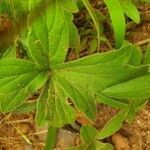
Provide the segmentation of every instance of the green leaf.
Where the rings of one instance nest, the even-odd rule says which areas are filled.
[[[57,127],[61,127],[66,124],[68,124],[74,122],[75,118],[75,113],[73,109],[68,102],[67,99],[65,92],[64,93],[62,89],[56,80],[52,78],[49,87],[44,90],[42,95],[40,99],[38,99],[42,101],[40,102],[38,107],[41,108],[41,109],[39,109],[38,108],[39,118],[37,117],[38,120],[37,121],[39,125],[41,125],[40,121],[42,121],[42,114],[44,114],[43,115],[46,114],[46,116],[49,120],[50,125]],[[41,114],[40,110],[41,110],[43,111],[41,112],[43,113]]]
[[[146,64],[150,64],[150,44],[146,49],[145,58],[144,63]]]
[[[140,16],[139,12],[136,7],[131,1],[125,0],[121,0],[120,3],[121,1],[121,5],[125,14],[135,22],[138,23],[140,22]]]
[[[34,8],[38,9],[39,6],[42,6],[43,3],[45,3],[45,0],[28,0],[28,7],[29,11],[33,11]],[[25,2],[24,1],[24,3],[25,3]]]
[[[136,99],[149,98],[150,96],[150,85],[149,87],[150,79],[150,74],[149,74],[142,76],[128,81],[126,82],[120,83],[111,87],[108,88],[103,91],[102,93],[107,96],[112,98],[125,99]]]
[[[58,0],[62,3],[61,4],[65,10],[66,10],[70,12],[77,13],[78,11],[77,5],[75,4],[74,0]]]
[[[98,44],[97,42],[98,48],[99,50],[100,40],[100,26],[99,19],[98,19],[96,14],[94,10],[95,9],[91,7],[91,5],[88,0],[82,0],[83,3],[87,9],[94,23],[97,33],[97,38]]]
[[[101,103],[105,104],[118,109],[123,109],[128,108],[128,104],[117,100],[116,99],[112,99],[101,94],[98,94],[97,97],[97,101]]]
[[[104,138],[108,137],[113,134],[121,128],[122,126],[123,121],[125,120],[128,113],[128,109],[126,109],[121,111],[109,121],[107,123],[101,131],[99,132],[97,137],[100,139],[104,139]]]
[[[5,58],[15,58],[16,56],[16,48],[13,46],[9,47],[3,54],[2,57]]]
[[[129,62],[130,65],[137,66],[141,65],[143,57],[142,51],[140,47],[136,46],[132,46],[132,52]]]
[[[113,146],[112,145],[107,143],[103,143],[99,141],[97,141],[95,140],[92,144],[86,143],[84,143],[80,145],[75,147],[71,147],[64,150],[113,150]]]
[[[108,8],[112,22],[113,28],[115,33],[116,45],[117,48],[121,47],[122,44],[124,39],[125,33],[125,19],[124,15],[123,10],[122,8],[119,0],[104,0],[104,1]]]
[[[49,89],[51,93],[50,96],[50,100],[52,101],[49,101],[49,118],[51,121],[50,123],[59,127],[65,125],[65,124],[69,124],[75,121],[75,112],[68,102],[66,93],[64,92],[62,88],[56,80],[54,78],[54,82],[51,82],[50,89]]]
[[[17,59],[4,59],[0,60],[0,99],[1,111],[8,112],[13,110],[17,107],[21,105],[27,98],[37,90],[43,86],[48,77],[48,73],[46,72],[42,72],[41,70],[37,69],[37,65],[29,61]]]
[[[80,131],[80,133],[85,142],[86,143],[90,144],[90,143],[94,142],[92,141],[96,139],[95,138],[98,133],[98,132],[93,126],[89,125],[85,126],[83,126]]]
[[[13,112],[14,113],[28,113],[33,111],[36,110],[37,102],[38,101],[34,101],[32,102],[28,102],[24,103],[20,106],[16,108]]]
[[[80,46],[80,37],[78,31],[76,27],[73,23],[72,20],[73,22],[73,15],[71,14],[66,12],[66,19],[68,20],[67,23],[68,21],[69,35],[69,47],[72,48],[76,48],[79,52]]]
[[[58,78],[57,79],[59,83],[63,89],[67,94],[67,96],[71,98],[74,103],[79,110],[80,111],[82,111],[89,119],[94,120],[95,118],[96,108],[94,100],[94,96],[91,94],[90,93],[90,89],[89,85],[81,75],[75,74],[70,74],[71,76],[71,78],[69,78],[69,71],[67,74],[59,72]],[[86,87],[84,83],[83,84],[84,80],[87,85]],[[85,88],[85,87],[89,90],[84,90]],[[75,81],[77,82],[74,82]]]
[[[21,15],[22,17],[24,12],[25,14],[28,10],[28,6],[27,8],[28,2],[29,1],[24,2],[26,1],[18,0],[13,0],[7,1],[4,0],[0,1],[0,14],[7,14],[11,16],[12,17],[14,18],[12,19],[19,20],[21,17]]]
[[[69,32],[68,25],[67,21],[65,17],[65,11],[62,7],[59,0],[53,0],[47,3],[44,0],[43,4],[44,10],[36,20],[32,21],[33,20],[33,16],[32,14],[30,15],[28,20],[29,32],[28,38],[29,48],[29,53],[32,59],[40,65],[45,67],[46,69],[54,63],[62,63],[65,59],[68,50],[69,42]],[[36,3],[36,1],[32,1],[29,3]]]
[[[10,11],[10,6],[7,2],[3,0],[4,1],[0,1],[0,14],[9,13]]]
[[[31,72],[38,73],[40,69],[38,71],[38,66],[33,63],[30,61],[18,59],[11,58],[7,58],[5,59],[1,59],[0,62],[0,79],[6,77],[14,76],[16,75],[29,73]]]
[[[56,141],[58,128],[51,126],[49,126],[47,136],[46,145],[44,150],[54,150],[55,145]]]
[[[76,107],[86,115],[89,119],[94,121],[95,117],[96,109],[95,105],[96,101],[94,100],[95,98],[95,94],[99,94],[103,90],[110,86],[142,75],[146,73],[148,69],[148,67],[136,68],[134,68],[130,66],[126,66],[130,57],[131,51],[131,47],[132,46],[128,45],[119,50],[106,53],[96,54],[82,58],[81,59],[69,62],[59,65],[53,66],[54,68],[52,69],[56,70],[54,75],[56,79],[67,94],[68,97],[72,100]]]
[[[45,125],[45,124],[47,120],[47,108],[48,94],[49,80],[48,80],[43,89],[38,99],[37,103],[36,118],[36,122],[38,126],[42,126]]]

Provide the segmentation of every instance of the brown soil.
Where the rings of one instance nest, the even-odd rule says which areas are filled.
[[[125,122],[122,128],[115,134],[106,140],[107,141],[112,142],[117,150],[150,150],[150,103],[148,103],[137,115],[137,116],[132,123],[129,123]],[[98,115],[96,125],[97,128],[101,129],[109,119],[110,119],[115,115],[117,111],[116,110],[104,105],[101,105],[102,109],[100,109]]]
[[[36,134],[36,129],[34,119],[34,115],[31,113],[27,114],[1,114],[0,117],[0,150],[28,150],[32,149],[37,150],[43,150],[44,148],[44,143],[41,142],[38,136],[38,134]]]
[[[46,138],[47,128],[40,128],[40,129],[35,126],[34,118],[34,114],[32,113],[28,113],[30,114],[13,114],[1,115],[0,118],[1,122],[0,123],[0,150],[44,150],[44,145]],[[110,142],[114,145],[116,150],[150,150],[150,103],[148,103],[137,115],[137,116],[132,123],[129,123],[125,122],[123,127],[116,133],[112,136],[108,138],[104,141],[109,142]],[[77,145],[81,143],[78,133],[69,131],[70,130],[62,129],[59,132],[56,147],[57,145],[57,150],[62,150],[67,147],[70,146]],[[103,105],[99,105],[101,106],[98,106],[98,111],[97,120],[95,124],[96,128],[97,128],[101,129],[109,119],[110,119],[116,114],[117,110],[111,108],[111,107]],[[26,137],[25,139],[23,136],[24,134]]]

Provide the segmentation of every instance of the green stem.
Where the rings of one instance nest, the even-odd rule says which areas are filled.
[[[54,150],[54,147],[56,142],[57,132],[58,128],[54,127],[50,125],[49,126],[47,136],[46,147],[45,145],[45,150]]]

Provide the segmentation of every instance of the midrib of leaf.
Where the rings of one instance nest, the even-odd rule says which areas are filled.
[[[49,87],[48,91],[47,102],[45,109],[45,111],[47,114],[46,118],[47,117],[49,118],[50,124],[56,127],[59,127],[65,125],[67,123],[72,123],[74,121],[75,115],[73,109],[72,110],[71,106],[67,105],[67,100],[66,93],[63,92],[61,88],[55,80],[54,82],[52,78],[51,83],[49,83]],[[38,114],[40,118],[39,119],[37,115],[38,123],[41,119],[40,114]]]
[[[148,98],[150,96],[149,92],[150,92],[149,82],[150,84],[150,74],[146,74],[148,75],[144,75],[133,79],[126,82],[123,82],[116,85],[111,86],[107,88],[103,91],[101,92],[105,95],[109,97],[121,99],[127,99],[131,98],[129,99],[144,98]]]
[[[17,107],[22,105],[25,100],[26,100],[34,91],[39,90],[37,89],[39,85],[35,87],[30,87],[30,84],[31,86],[34,81],[35,83],[36,78],[40,77],[40,76],[44,75],[46,77],[42,77],[42,81],[43,80],[40,84],[45,84],[46,81],[48,77],[48,75],[45,75],[48,73],[42,72],[39,74],[38,74],[24,86],[20,89],[18,90],[14,90],[18,93],[15,94],[14,92],[14,96],[11,101],[10,100],[7,106],[4,110],[6,112],[8,112],[13,109],[13,111],[16,107],[17,105]],[[10,91],[13,92],[13,90]],[[4,94],[7,95],[7,94],[8,93]],[[8,102],[8,100],[5,101]]]
[[[118,109],[124,109],[129,107],[127,103],[122,102],[115,99],[110,99],[112,98],[108,97],[101,93],[99,94],[98,92],[96,96],[98,102],[105,104]]]
[[[126,45],[128,46],[125,46],[118,50],[104,53],[99,53],[93,54],[89,56],[84,57],[76,60],[71,61],[61,64],[55,64],[52,66],[54,70],[58,70],[62,68],[63,69],[70,68],[79,67],[79,68],[83,66],[92,66],[97,65],[98,67],[99,63],[101,65],[110,64],[111,66],[111,64],[116,62],[116,64],[121,64],[119,65],[125,64],[123,65],[127,64],[131,55],[131,45]]]
[[[57,43],[55,50],[56,48],[56,50],[51,58],[52,61],[53,59],[53,57],[54,59],[58,51],[58,49],[60,45],[60,41],[62,41],[62,36],[63,30],[61,30],[60,35],[60,37],[58,41],[58,45]],[[64,23],[65,25],[65,22]]]
[[[39,42],[40,46],[40,50],[41,49],[43,50],[41,51],[43,56],[47,57],[47,54],[45,52],[46,49],[44,49],[42,44],[44,43]],[[36,32],[34,30],[35,37],[38,37]],[[47,37],[48,39],[48,34]],[[47,29],[46,27],[45,29]],[[48,32],[48,31],[47,30],[47,32]],[[32,35],[33,37],[33,34]],[[45,34],[45,36],[46,36],[46,35]],[[42,56],[41,55],[41,57],[42,57]]]
[[[73,92],[75,94],[75,98],[72,99],[77,100],[78,98],[76,94],[76,91],[79,93],[82,98],[86,103],[89,107],[90,106],[87,102],[85,97],[83,97],[82,93],[74,86],[72,86]],[[71,97],[71,95],[67,92],[69,91],[66,91],[66,89],[58,82],[61,87],[64,91],[65,92],[66,92],[68,96]],[[68,80],[63,78],[62,80],[65,80],[71,85],[69,81]]]
[[[27,74],[19,76],[15,79],[9,82],[10,83],[0,87],[1,93],[2,91],[9,92],[9,91],[7,91],[9,86],[11,88],[12,88],[13,84],[15,87],[17,83],[17,88],[19,89],[25,87],[26,86],[26,82],[29,82],[33,80],[37,75],[38,74],[28,73],[29,77],[28,75],[29,78],[27,78]],[[23,80],[24,86],[19,85],[18,81],[20,81],[21,83],[22,79],[26,79],[27,80]],[[12,91],[16,89],[11,89],[11,92]]]
[[[56,0],[55,18],[56,19],[52,21],[54,22],[51,30],[49,33],[49,37],[50,45],[49,49],[50,49],[49,53],[49,57],[50,67],[51,67],[55,64],[61,63],[64,62],[67,52],[67,50],[69,46],[69,35],[68,24],[66,20],[68,19],[66,17],[65,19],[65,14],[64,10],[65,11],[62,7],[59,1]],[[53,36],[53,40],[51,41],[50,42],[50,38],[52,38]],[[55,44],[56,45],[52,44],[51,46],[51,42],[54,42]],[[66,48],[66,41],[68,46]],[[65,46],[63,42],[65,41]],[[56,44],[56,40],[57,38],[57,42]],[[57,21],[61,20],[60,21],[60,22]],[[61,23],[60,24],[60,25],[57,24]],[[63,46],[61,45],[62,43],[63,45]],[[55,31],[56,33],[53,32]],[[67,33],[67,38],[66,36]],[[58,10],[58,14],[57,12]],[[57,35],[54,35],[55,34]]]
[[[46,10],[46,22],[47,26],[50,30],[47,31],[50,33],[54,26],[54,24],[56,13],[56,4],[54,5],[54,9],[53,18],[51,18],[51,25],[48,25],[50,21],[48,20],[49,16],[48,18],[48,12]],[[55,3],[54,1],[53,2]],[[49,35],[50,37],[50,34]]]
[[[87,97],[83,96],[83,94],[76,88],[78,87],[73,86],[73,84],[69,83],[71,82],[66,79],[67,78],[62,77],[58,77],[58,75],[56,79],[54,76],[55,79],[54,80],[58,81],[59,85],[63,90],[66,94],[67,92],[68,97],[72,99],[77,108],[85,114],[86,114],[87,117],[91,120],[95,119],[94,118],[94,112],[95,114],[94,110],[90,110],[91,106],[90,107],[89,103],[92,104],[89,102],[90,103],[87,102],[89,99],[88,95]],[[64,80],[67,84],[67,86],[68,84],[70,88],[71,86],[72,91],[70,91],[71,93],[68,92],[68,88],[67,90],[64,86],[64,82],[63,84]],[[86,111],[85,109],[86,106]],[[78,93],[78,97],[77,95]]]
[[[63,108],[62,103],[59,103],[61,107],[61,112],[64,112],[61,114],[58,114],[59,110],[58,112],[58,107],[56,107],[57,116],[61,116],[63,118],[62,114],[65,114],[66,114]],[[55,82],[54,84],[54,88],[53,86],[55,92],[55,100],[56,104],[59,98],[60,101],[59,97],[56,92],[57,92]],[[56,99],[57,95],[58,97],[58,99]],[[63,99],[66,100],[68,99]],[[61,100],[63,100],[62,98]]]
[[[60,57],[58,54],[60,51],[64,51],[64,48],[66,49],[66,47],[61,47],[60,46],[62,41],[67,39],[63,39],[63,38],[67,38],[62,36],[66,34],[67,31],[68,37],[69,38],[68,24],[66,20],[68,20],[65,17],[65,13],[59,1],[55,1],[55,8],[54,12],[55,12],[53,16],[54,20],[53,18],[53,24],[51,26],[51,30],[49,32],[49,37],[51,37],[51,33],[54,34],[53,31],[54,30],[56,30],[56,27],[60,25],[58,25],[58,18],[61,17],[61,21],[62,20],[60,24],[61,26],[61,28],[59,27],[57,32],[57,35],[60,37],[57,37],[57,44],[53,47],[52,46],[53,51],[52,52],[51,47],[49,47],[52,57],[49,58],[50,62],[55,64],[56,63],[58,62],[56,61],[64,61],[65,59],[65,55],[63,56],[63,53],[60,53],[62,56],[60,56],[63,58],[58,59],[57,57]],[[69,45],[69,40],[68,42],[68,47]],[[57,15],[57,10],[58,12],[58,13]],[[55,38],[55,37],[56,36],[52,37]],[[58,10],[56,9],[60,9]],[[65,51],[64,53],[66,53]],[[51,65],[53,65],[52,63]],[[54,48],[55,47],[55,50]]]
[[[31,31],[28,38],[29,44],[30,49],[31,47],[31,51],[29,48],[29,53],[31,53],[31,57],[39,64],[48,68],[51,68],[52,65],[57,63],[61,63],[64,62],[67,52],[69,45],[69,36],[68,23],[66,18],[65,17],[65,10],[63,9],[61,4],[59,0],[53,0],[49,2],[48,1],[44,1],[44,5],[46,6],[43,6],[45,10],[44,11],[39,17],[39,19],[36,19],[34,23],[30,25],[29,23],[29,30],[30,31]],[[37,43],[37,45],[33,45],[36,40],[39,40],[37,39],[41,40],[40,46],[39,48]],[[42,33],[42,30],[43,30],[46,35],[40,37],[39,33],[43,34]],[[38,49],[38,53],[40,54],[37,54],[35,50],[36,46]],[[44,47],[44,46],[46,42],[48,43],[48,47]],[[46,62],[47,57],[45,56],[49,56],[48,57],[49,62]],[[31,17],[32,15],[29,18],[29,22],[30,22]],[[37,25],[39,30],[37,30],[36,25]],[[33,4],[32,5],[36,2],[35,1],[31,3]],[[32,35],[31,33],[33,32],[34,34]],[[43,55],[43,59],[42,56],[39,55]],[[43,26],[42,25],[39,24],[43,24]],[[42,29],[41,29],[42,27],[44,28]],[[42,48],[43,46],[44,48],[44,49]],[[44,65],[47,64],[46,66]]]
[[[26,97],[28,95],[29,97],[28,92],[32,92],[28,90],[29,84],[30,86],[32,82],[36,80],[35,79],[43,74],[44,75],[45,74],[46,76],[46,73],[42,73],[44,72],[41,73],[36,75],[26,86],[27,87],[23,87],[15,97],[14,100],[22,91],[26,93],[27,94],[23,97]],[[45,80],[45,82],[46,82],[46,81]],[[43,82],[43,84],[44,84],[44,83]],[[11,102],[12,104],[12,101]],[[20,105],[21,105],[21,104],[20,103]]]
[[[19,76],[15,75],[13,75],[15,76],[7,77],[0,79],[0,83],[1,87],[0,88],[4,85],[10,82],[15,79],[17,79],[15,78]]]
[[[53,18],[51,18],[51,25],[49,25],[50,21],[48,20],[50,18],[48,17],[48,13],[46,9],[46,26],[47,26],[47,33],[49,34],[47,36],[48,41],[49,41],[50,33],[54,26],[55,16],[56,16],[56,4],[54,6]],[[50,45],[49,45],[49,42],[48,42],[48,51],[50,50]],[[49,54],[48,54],[48,60],[50,60]],[[45,2],[45,5],[46,5],[46,2]],[[49,64],[49,67],[50,67],[50,64]],[[55,2],[53,1],[54,4]],[[49,52],[48,52],[49,53]]]
[[[24,64],[25,62],[27,66],[28,64],[28,69],[32,68],[32,69],[38,66],[36,65],[35,64],[35,63],[29,60],[22,59],[8,58],[3,58],[5,59],[1,59],[0,62],[0,66],[6,65],[5,66],[5,67],[8,66],[16,66],[20,67],[24,66]]]

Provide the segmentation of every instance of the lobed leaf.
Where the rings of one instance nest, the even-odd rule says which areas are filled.
[[[90,120],[94,120],[95,119],[96,107],[95,95],[96,95],[102,92],[106,88],[119,83],[124,82],[147,73],[148,67],[146,66],[137,68],[129,66],[127,64],[131,55],[132,50],[130,45],[129,45],[119,50],[101,54],[96,54],[82,58],[81,59],[69,62],[59,65],[53,66],[55,71],[54,70],[53,75],[59,83],[60,85],[67,94],[68,97],[72,100],[76,107],[86,115]]]
[[[95,118],[96,109],[94,100],[94,95],[90,93],[90,86],[86,81],[84,85],[83,82],[85,81],[85,78],[83,78],[79,75],[79,76],[75,74],[69,74],[74,78],[68,79],[67,78],[69,77],[67,73],[65,78],[65,76],[62,72],[62,75],[58,75],[57,79],[62,88],[63,88],[64,92],[66,92],[68,97],[72,99],[73,103],[76,105],[80,112],[81,110],[90,120],[94,120]],[[84,80],[81,83],[82,78]],[[86,86],[85,85],[86,83],[88,85]],[[86,87],[88,90],[85,90]],[[77,82],[74,82],[75,81]]]

